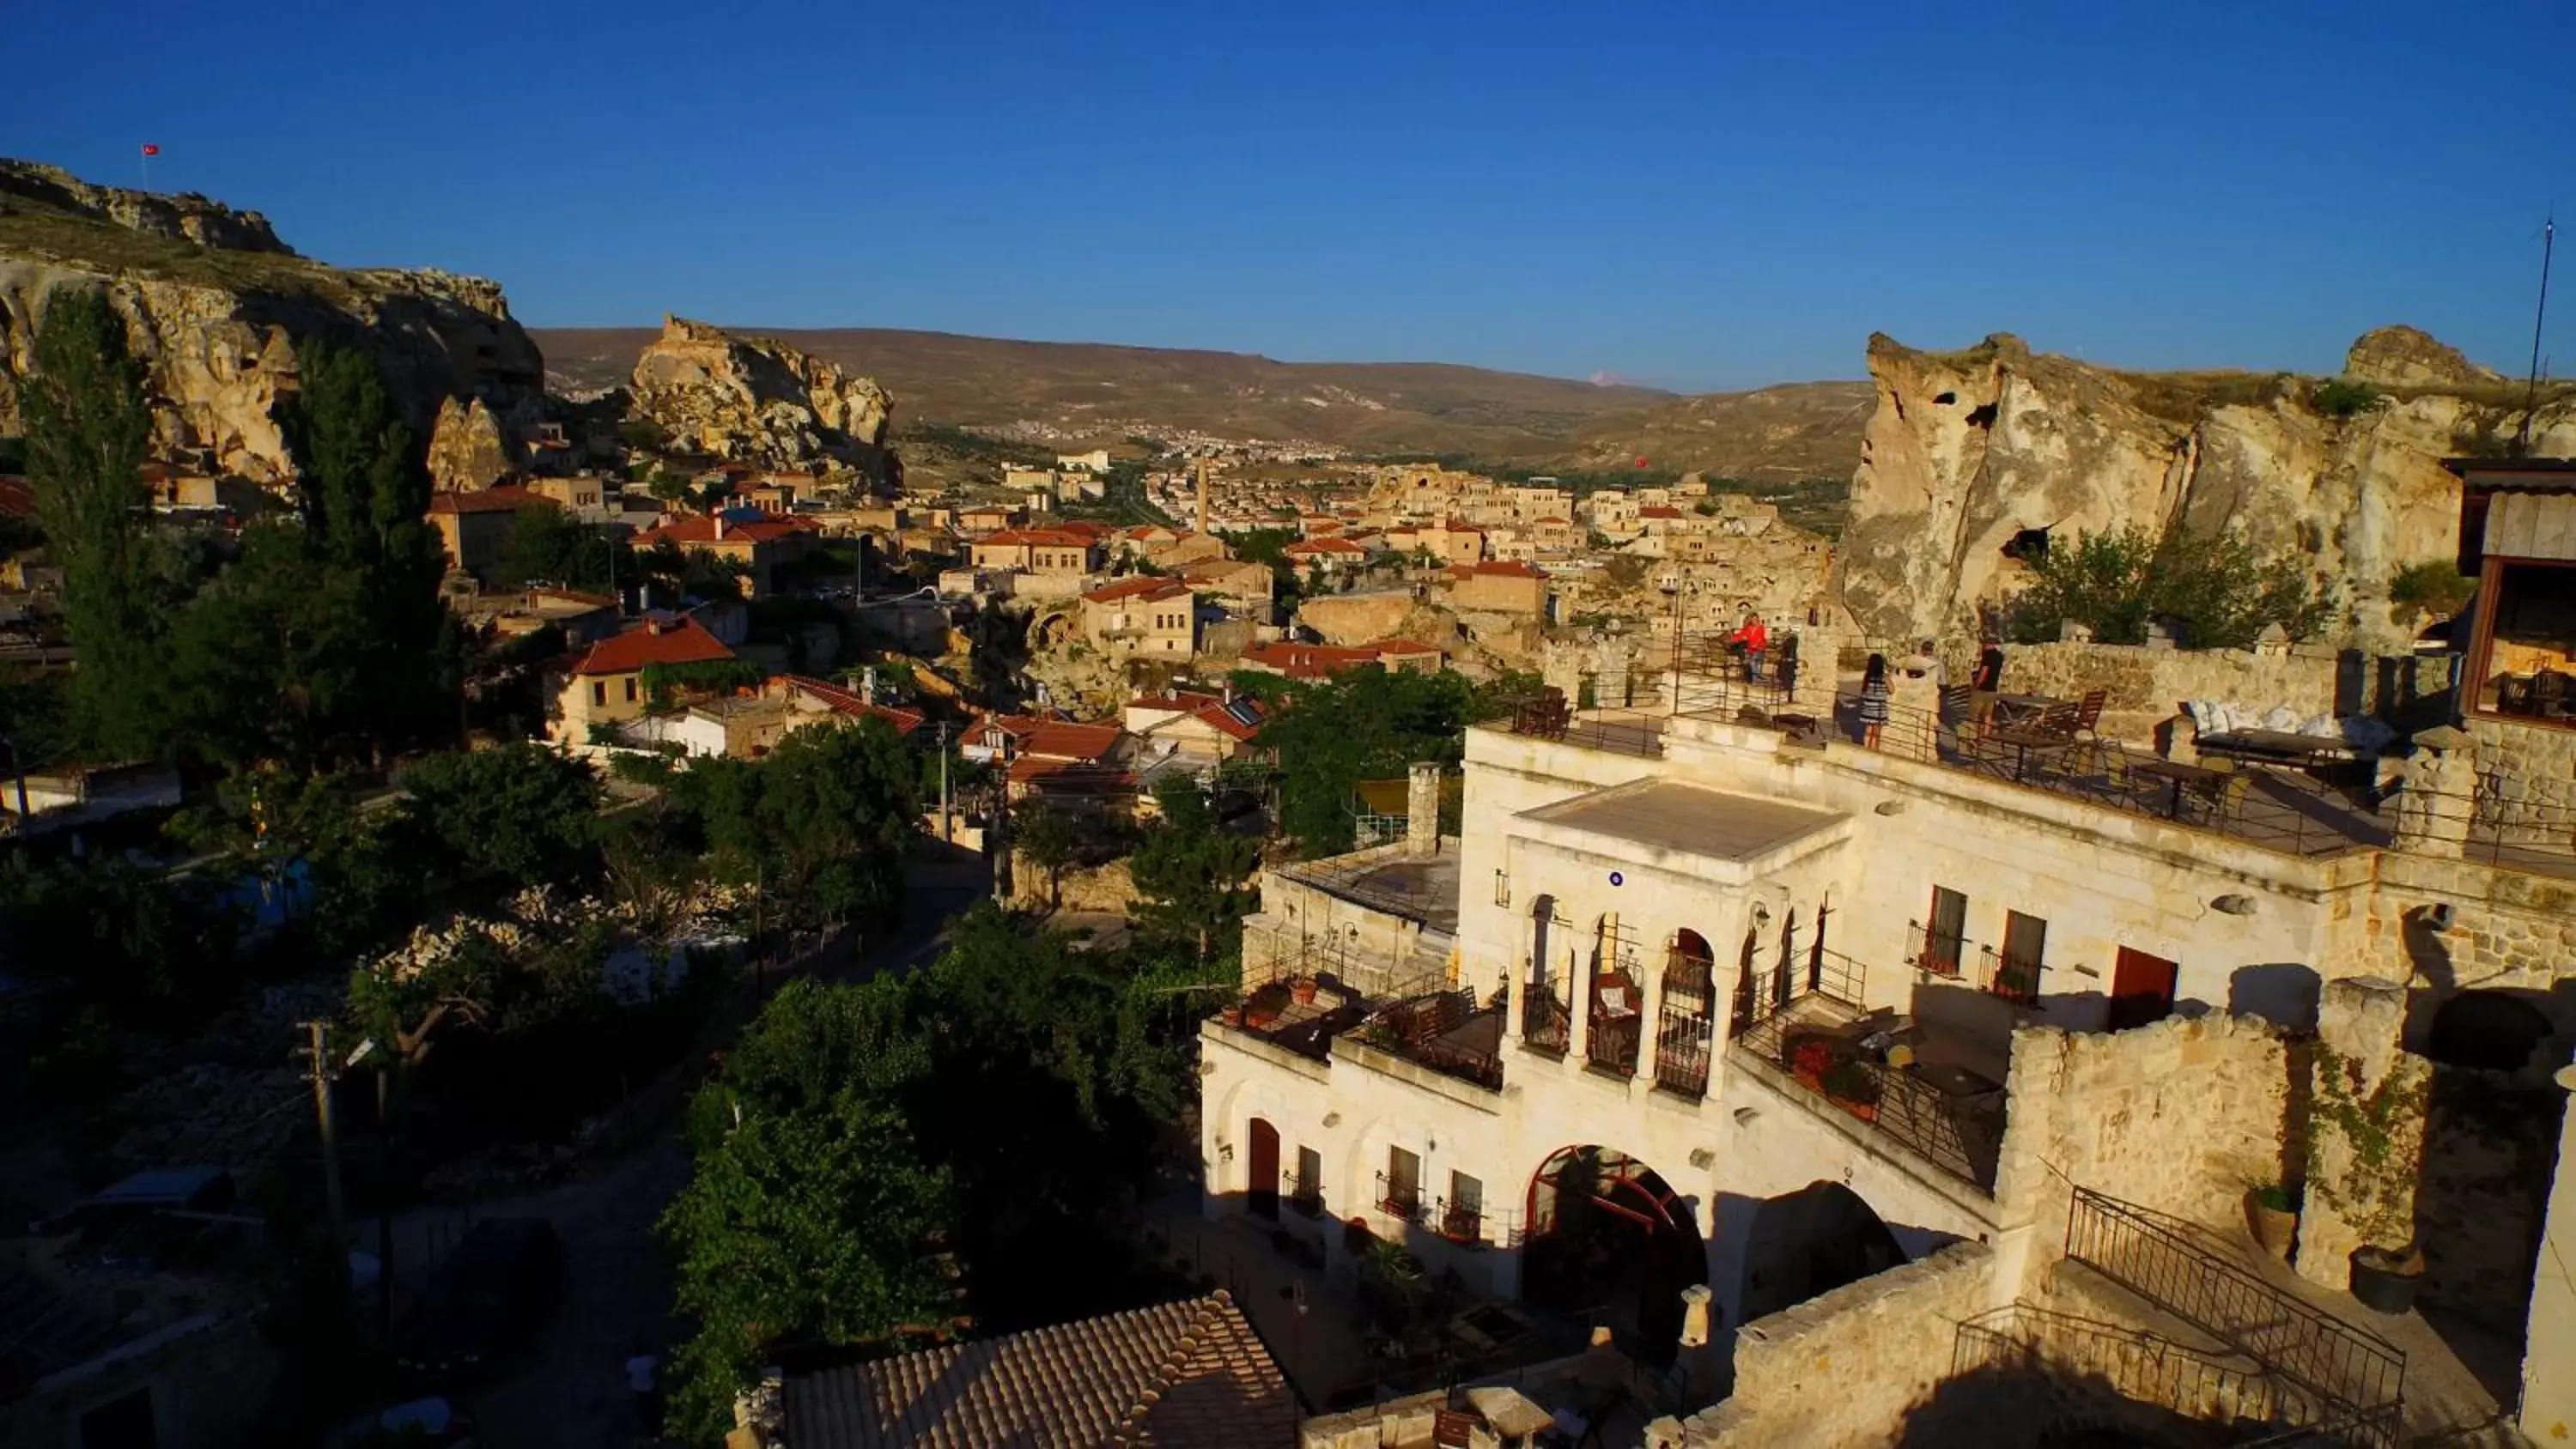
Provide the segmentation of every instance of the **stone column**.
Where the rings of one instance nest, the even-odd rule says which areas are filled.
[[[1939,715],[1939,686],[1929,673],[1915,674],[1903,669],[1898,661],[1889,661],[1890,719],[1885,744],[1892,753],[1911,747],[1929,751],[1940,736]]]
[[[1408,784],[1407,853],[1414,855],[1432,855],[1438,852],[1440,835],[1439,824],[1442,769],[1436,762],[1423,762],[1410,765]]]
[[[1687,1402],[1694,1407],[1714,1401],[1718,1397],[1719,1377],[1711,1323],[1713,1291],[1702,1283],[1682,1289],[1684,1316],[1678,1340],[1677,1367],[1681,1370]]]
[[[2529,1315],[2518,1424],[2535,1444],[2559,1443],[2576,1436],[2576,1110],[2567,1111],[2562,1120],[2561,1143],[2549,1198]],[[2561,1069],[2554,1078],[2561,1088],[2576,1093],[2576,1066]]]
[[[2475,739],[2463,730],[2445,724],[2415,735],[2416,754],[2406,763],[2403,788],[2397,796],[2397,838],[2402,850],[2452,859],[2460,858],[2472,822],[2476,784]]]
[[[1830,718],[1839,682],[1840,634],[1828,624],[1800,626],[1795,632],[1798,642],[1798,666],[1791,697],[1794,711],[1824,720]]]
[[[2407,996],[2402,984],[2378,977],[2351,977],[2328,982],[2323,993],[2309,1101],[2311,1155],[2301,1213],[2296,1268],[2308,1280],[2339,1291],[2349,1289],[2351,1252],[2369,1244],[2351,1217],[2376,1206],[2411,1229],[2415,1183],[2422,1147],[2425,1108],[2419,1092],[2411,1110],[2391,1116],[2379,1124],[2389,1139],[2390,1170],[2371,1182],[2353,1178],[2354,1148],[2332,1119],[2332,1103],[2338,1096],[2364,1104],[2394,1077],[2400,1081],[2394,1092],[2403,1093],[2429,1080],[2430,1066],[2404,1052],[2401,1039]],[[2342,1086],[2330,1090],[2329,1072],[2339,1074]]]

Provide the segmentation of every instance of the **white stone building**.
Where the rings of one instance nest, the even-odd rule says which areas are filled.
[[[1874,749],[1793,716],[1831,710],[1831,641],[1807,643],[1824,665],[1777,722],[1725,706],[1470,729],[1460,836],[1269,871],[1245,940],[1245,1000],[1202,1029],[1202,1145],[1208,1215],[1253,1214],[1346,1264],[1372,1239],[1396,1238],[1474,1289],[1558,1312],[1593,1311],[1649,1344],[1674,1342],[1685,1288],[1706,1284],[1721,1335],[1959,1244],[1938,1277],[1944,1335],[1971,1314],[2027,1309],[2087,1192],[2239,1231],[2247,1183],[2288,1179],[2284,1034],[2320,1029],[2320,1003],[2362,977],[2408,983],[2401,1011],[2370,1008],[2415,1051],[2436,1050],[2450,1006],[2482,984],[2576,1007],[2559,978],[2576,979],[2576,856],[2490,855],[2436,808],[2380,808],[2381,787],[2329,787],[2288,771],[2173,771],[2114,742],[2028,748],[1965,737],[1956,720],[1901,710]],[[2476,1048],[2540,1073],[2565,1060],[2576,1019],[2511,1023]],[[2344,1287],[2352,1229],[2312,1203],[2298,1271],[2334,1291]],[[2546,942],[2473,984],[2434,966],[2492,943]],[[1730,1419],[1693,1420],[1691,1443],[1768,1443],[1749,1399]],[[2401,768],[2429,794],[2451,768],[2437,739]],[[1920,1344],[1925,1363],[1950,1361],[1945,1335]]]

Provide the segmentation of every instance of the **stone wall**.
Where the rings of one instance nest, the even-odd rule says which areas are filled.
[[[1736,1336],[1733,1391],[1725,1401],[1685,1422],[1682,1443],[1693,1449],[1831,1449],[1884,1444],[1907,1411],[1928,1399],[1950,1370],[1957,1326],[1988,1308],[1996,1265],[1992,1248],[1969,1241],[1953,1245],[1916,1262],[1853,1283],[1743,1326]]]
[[[2555,1085],[2523,1086],[2500,1074],[2436,1065],[2415,1204],[2416,1236],[2428,1258],[2421,1300],[2512,1337],[2524,1330],[2567,1092]]]
[[[2576,978],[2576,881],[2405,852],[2380,856],[2376,888],[2363,898],[2363,908],[2336,922],[2320,967],[2324,976],[2375,975],[2406,983],[2411,995],[2406,1041],[2421,1049],[2438,1005],[2467,989],[2510,991],[2548,1015],[2559,1037],[2542,1051],[2543,1065],[2565,1061],[2576,1040],[2576,992],[2561,985]]]
[[[2045,1027],[2023,1028],[2013,1040],[2010,1114],[2000,1160],[1997,1196],[2008,1220],[2033,1222],[2035,1244],[2062,1243],[2070,1187],[2079,1186],[2225,1232],[2242,1232],[2242,1199],[2249,1183],[2278,1179],[2284,1174],[2284,1134],[2289,1105],[2290,1064],[2282,1034],[2260,1019],[2210,1014],[2109,1034],[2081,1034]]]
[[[2495,829],[2506,844],[2547,847],[2563,853],[2576,841],[2576,729],[2471,716],[2465,723],[2475,745],[2475,766],[2479,785],[2476,820],[2479,827]]]
[[[2285,705],[2305,719],[2321,714],[2371,714],[2402,723],[2419,701],[2443,695],[2448,689],[2448,660],[2407,656],[2377,657],[2307,646],[2269,655],[2240,650],[2183,650],[2086,643],[2006,645],[2005,690],[2077,700],[2094,689],[2106,692],[2102,736],[2142,744],[2151,742],[2154,725],[2175,715],[2183,700],[2212,700],[2263,709]],[[1944,661],[1951,683],[1966,683],[1975,664],[1976,640],[1960,635],[1943,642]]]
[[[1014,852],[1011,873],[1013,892],[1011,904],[1022,908],[1044,908],[1051,904],[1064,911],[1125,913],[1138,899],[1125,859],[1115,860],[1099,866],[1068,865],[1059,870],[1051,898],[1048,872],[1025,855]]]

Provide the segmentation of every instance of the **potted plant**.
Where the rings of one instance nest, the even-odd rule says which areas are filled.
[[[1864,1121],[1874,1121],[1879,1093],[1877,1083],[1859,1063],[1849,1060],[1838,1061],[1822,1074],[1821,1086],[1827,1097],[1845,1110]]]
[[[1311,1005],[1316,999],[1318,988],[1318,981],[1312,976],[1301,975],[1292,982],[1292,998],[1299,1005]]]
[[[2287,1263],[2296,1241],[2299,1202],[2297,1192],[2279,1182],[2250,1183],[2245,1200],[2245,1209],[2250,1232],[2258,1246],[2275,1259]]]
[[[2316,1062],[2316,1085],[2311,1112],[2309,1185],[2323,1202],[2353,1228],[2363,1243],[2351,1256],[2351,1293],[2364,1305],[2384,1314],[2401,1314],[2412,1308],[2426,1264],[2414,1237],[2412,1188],[2431,1071],[2425,1062],[2400,1054],[2378,1084],[2366,1084],[2361,1062],[2320,1047]],[[2328,1153],[2329,1141],[2342,1144],[2341,1154]]]

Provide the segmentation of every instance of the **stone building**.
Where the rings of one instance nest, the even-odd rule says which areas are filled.
[[[1685,1347],[1646,1443],[1712,1445],[1970,1442],[1905,1434],[1907,1422],[1981,1423],[1984,1353],[2010,1397],[2045,1363],[2068,1384],[2116,1387],[2110,1409],[2024,1395],[1991,1442],[2030,1443],[2089,1412],[2418,1428],[2475,1416],[2436,1389],[2400,1397],[2408,1358],[2339,1318],[2364,1215],[2312,1189],[2300,1222],[2297,1278],[2245,1253],[2247,1185],[2303,1177],[2310,1039],[2377,1083],[2398,1073],[2471,1072],[2492,1092],[2542,1091],[2576,1032],[2576,847],[2515,841],[2440,802],[2477,798],[2464,731],[2427,736],[2397,786],[2336,784],[2287,770],[2171,771],[2112,742],[2032,761],[1938,713],[1930,679],[1907,679],[1876,748],[1836,731],[1831,669],[1808,671],[1794,697],[1764,699],[1687,640],[1636,711],[1537,708],[1467,731],[1460,833],[1269,870],[1245,936],[1243,999],[1202,1028],[1202,1149],[1209,1216],[1249,1215],[1339,1264],[1391,1238],[1476,1291],[1546,1312],[1599,1314],[1625,1342]],[[2547,1091],[2550,1144],[2509,1172],[2437,1145],[2442,1108],[2391,1129],[2420,1145],[2420,1178],[2401,1189],[2428,1255],[2425,1300],[2519,1330],[2541,1232],[2558,1094]],[[2208,1369],[2200,1390],[2133,1376],[2140,1295],[2210,1332],[2174,1350]],[[2138,1288],[2139,1264],[2167,1254],[2173,1281],[2222,1282],[2294,1333],[2295,1347]],[[2341,1354],[2331,1375],[2297,1371],[2308,1351]],[[2063,1329],[2076,1320],[2120,1325],[2111,1340]],[[1691,1350],[1694,1304],[1715,1321]]]

